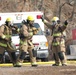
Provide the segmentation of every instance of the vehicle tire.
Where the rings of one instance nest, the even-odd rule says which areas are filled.
[[[4,55],[2,59],[2,63],[10,63],[10,61],[9,57]]]

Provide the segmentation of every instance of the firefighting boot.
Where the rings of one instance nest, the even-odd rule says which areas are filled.
[[[65,53],[63,52],[59,52],[58,54],[61,61],[62,66],[67,66]]]
[[[18,63],[17,61],[17,66],[21,67],[25,57],[26,53],[27,52],[22,52],[20,56]]]
[[[33,49],[32,51],[33,55],[32,59],[31,57],[32,62],[32,64],[31,62],[32,67],[37,67],[38,65],[36,61],[37,51]]]
[[[17,58],[15,52],[12,52],[11,55],[12,60],[14,68],[15,66],[16,68]]]
[[[32,57],[31,60],[31,66],[33,67],[37,67],[38,65],[36,61],[36,57]]]
[[[32,67],[37,67],[38,66],[37,62],[33,62],[31,63]]]
[[[59,66],[59,64],[55,64],[57,63],[53,64],[51,65],[53,66]]]
[[[55,62],[56,63],[51,65],[53,66],[59,66],[59,60],[55,53],[53,55]]]
[[[18,62],[17,62],[12,66],[17,67],[21,67],[22,65],[22,63]]]
[[[62,64],[62,66],[67,66],[67,64]]]

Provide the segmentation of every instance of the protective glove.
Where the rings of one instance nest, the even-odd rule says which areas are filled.
[[[38,29],[34,27],[33,28],[32,27],[33,31]]]
[[[68,25],[68,23],[66,19],[64,23],[66,25]]]
[[[44,16],[41,17],[42,21],[42,22],[47,23],[49,22],[45,19],[44,20]]]
[[[18,27],[16,26],[12,26],[16,29],[18,29]]]
[[[30,37],[33,36],[33,32],[29,32],[28,36]]]
[[[10,38],[5,36],[4,34],[2,37],[2,39],[3,39],[7,41],[11,40],[10,39]]]
[[[3,40],[10,41],[10,39],[8,38],[6,38]]]
[[[44,23],[44,17],[42,16],[41,18]]]
[[[24,20],[23,19],[22,24],[26,24],[26,21]]]
[[[11,26],[12,30],[17,30],[19,28],[15,25]]]

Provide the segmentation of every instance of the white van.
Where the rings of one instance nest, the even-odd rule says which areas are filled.
[[[44,28],[44,24],[40,18],[43,14],[42,12],[15,12],[11,13],[0,13],[0,25],[4,24],[6,20],[7,17],[11,17],[13,19],[14,25],[16,25],[20,28],[22,24],[21,23],[22,21],[27,19],[27,16],[32,15],[34,17],[35,21],[34,26],[38,28],[39,26],[40,28],[40,30],[37,35],[34,35],[32,39],[34,46],[34,48],[37,52],[37,58],[44,60],[48,60],[48,54],[49,56],[48,49],[48,44],[46,36],[44,34],[44,30],[45,32]],[[17,49],[19,46],[19,39],[20,41],[18,34],[13,34],[12,37],[12,41],[16,46]]]

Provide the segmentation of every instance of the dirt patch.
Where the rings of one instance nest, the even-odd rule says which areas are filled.
[[[76,71],[76,66],[40,66],[36,67],[27,66],[18,68],[16,67],[17,68],[14,67],[0,67],[0,75],[75,75]]]

